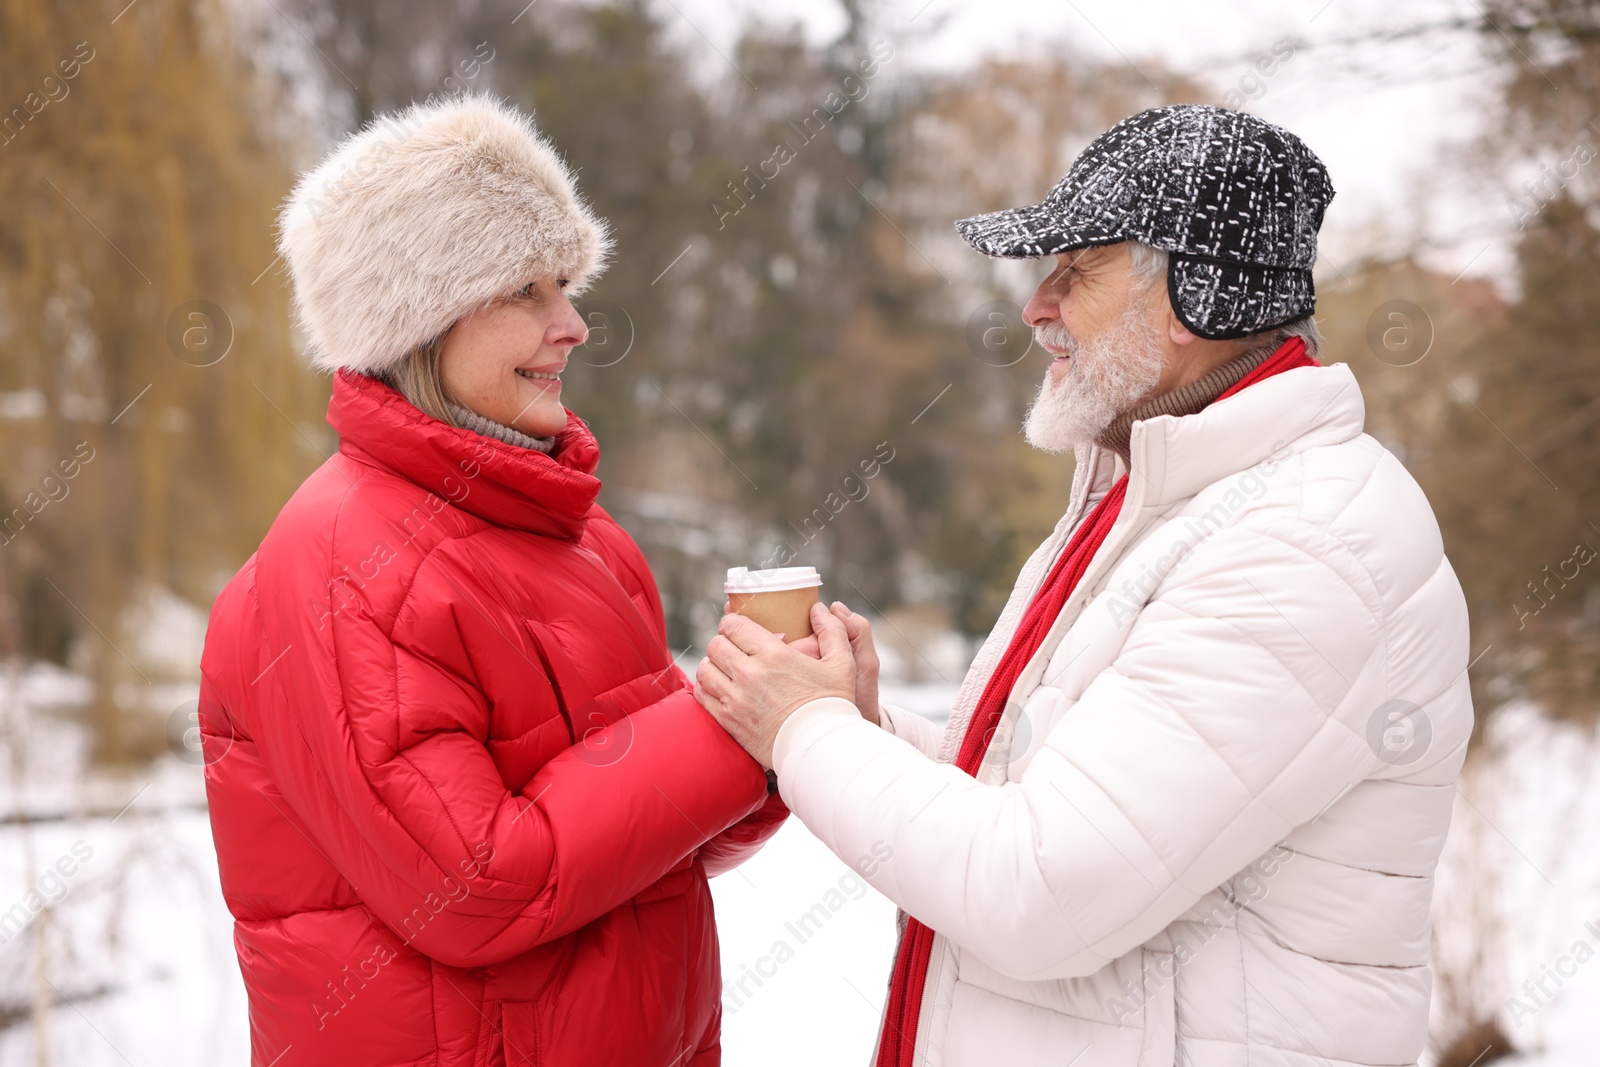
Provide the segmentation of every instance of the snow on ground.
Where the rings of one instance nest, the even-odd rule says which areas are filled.
[[[724,980],[723,1059],[728,1065],[866,1064],[875,1039],[895,945],[895,907],[823,846],[799,821],[791,818],[760,854],[740,868],[712,881],[721,946]]]
[[[896,944],[895,907],[827,849],[798,819],[791,818],[760,853],[740,868],[711,881],[721,945],[724,980],[724,1058],[729,1067],[867,1063],[875,1040]],[[955,699],[956,686],[883,686],[882,700],[943,721]]]
[[[232,946],[231,920],[221,896],[199,765],[169,756],[139,774],[113,776],[86,773],[87,733],[69,714],[88,694],[80,678],[40,664],[0,692],[7,741],[20,735],[21,745],[0,763],[0,803],[7,817],[0,824],[0,1011],[25,1013],[0,1032],[0,1065],[241,1065],[249,1063],[246,1001]],[[49,1012],[48,1058],[37,1059],[34,1031],[26,1012],[39,988],[57,1005]],[[34,821],[19,824],[19,811]],[[20,723],[9,717],[24,708]]]
[[[1434,901],[1434,933],[1446,961],[1481,950],[1499,969],[1479,1000],[1498,1014],[1503,1029],[1524,1054],[1502,1062],[1520,1067],[1593,1067],[1600,1059],[1600,848],[1600,737],[1590,726],[1551,721],[1528,703],[1515,703],[1500,709],[1461,776],[1450,835],[1440,865]]]
[[[199,767],[173,756],[132,778],[84,775],[82,729],[52,706],[73,703],[74,678],[40,668],[29,672],[20,689],[31,698],[22,782],[0,765],[0,970],[0,1067],[36,1065],[33,1031],[27,1016],[40,936],[49,949],[46,974],[51,987],[48,1064],[82,1067],[244,1067],[249,1063],[247,1008],[218,882]],[[1493,737],[1498,758],[1464,780],[1446,863],[1457,887],[1491,887],[1505,928],[1496,950],[1505,973],[1496,1004],[1559,965],[1575,972],[1518,1027],[1503,1013],[1507,1031],[1530,1053],[1513,1061],[1518,1067],[1590,1067],[1600,1043],[1600,957],[1561,964],[1581,939],[1600,950],[1600,745],[1584,730],[1547,722],[1529,709],[1507,709]],[[725,979],[724,1059],[730,1065],[865,1064],[874,1042],[895,943],[894,907],[792,819],[756,858],[713,882]],[[941,720],[955,699],[954,685],[885,687],[884,699]],[[11,816],[21,803],[52,818],[22,827]],[[1464,933],[1454,914],[1441,914],[1435,924],[1442,938]],[[1475,839],[1486,852],[1473,865],[1464,854]],[[46,897],[54,903],[35,914],[28,902]],[[1441,907],[1455,907],[1441,889]]]
[[[221,899],[207,816],[203,810],[141,815],[130,812],[120,819],[72,820],[33,829],[33,844],[39,867],[86,854],[61,897],[49,880],[41,887],[58,901],[3,947],[7,1002],[27,1002],[37,939],[42,929],[51,948],[47,976],[53,1001],[69,1000],[50,1014],[48,1063],[87,1067],[243,1065],[249,1064],[247,1004],[231,942],[231,920]],[[0,1064],[34,1064],[34,1035],[27,1018],[0,1034]],[[25,899],[17,867],[8,861],[5,878],[9,903]],[[9,827],[5,842],[12,847],[17,834]],[[8,846],[7,860],[18,851]]]

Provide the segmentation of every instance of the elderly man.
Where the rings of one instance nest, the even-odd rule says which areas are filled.
[[[1053,360],[1025,429],[1037,448],[1076,452],[1070,504],[1055,531],[1031,557],[962,687],[944,733],[907,711],[878,706],[871,629],[843,604],[813,610],[820,660],[731,614],[698,670],[699,699],[775,778],[791,811],[905,913],[875,1060],[877,1067],[997,1065],[1283,1065],[1289,1067],[1412,1064],[1423,1050],[1431,981],[1428,958],[1431,883],[1471,725],[1466,605],[1426,498],[1398,460],[1363,430],[1363,397],[1347,366],[1318,364],[1312,279],[1316,235],[1333,191],[1320,160],[1294,135],[1247,115],[1205,106],[1156,107],[1118,124],[1090,145],[1043,203],[958,222],[962,235],[985,255],[1055,260],[1024,313]]]

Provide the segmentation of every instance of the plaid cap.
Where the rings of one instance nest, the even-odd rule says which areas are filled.
[[[1008,258],[1037,258],[1087,247],[1135,240],[1170,253],[1169,296],[1178,319],[1197,336],[1221,340],[1251,335],[1306,317],[1315,310],[1313,275],[1317,234],[1334,191],[1321,161],[1296,135],[1248,114],[1207,105],[1175,105],[1148,109],[1116,124],[1086,147],[1067,174],[1042,202],[957,221],[959,233],[982,254]]]

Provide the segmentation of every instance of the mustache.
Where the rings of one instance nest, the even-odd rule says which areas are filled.
[[[1076,357],[1078,353],[1078,345],[1075,338],[1059,319],[1033,328],[1034,342],[1042,347],[1047,345],[1051,347],[1065,350],[1069,356]]]

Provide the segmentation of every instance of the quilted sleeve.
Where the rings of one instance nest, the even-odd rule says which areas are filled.
[[[757,811],[711,840],[701,850],[700,857],[709,878],[732,870],[752,858],[781,827],[790,813],[779,793],[774,792]]]
[[[891,705],[880,705],[880,725],[890,733],[907,741],[930,759],[936,758],[943,734],[942,729],[932,721],[914,712]]]
[[[814,701],[783,726],[774,754],[783,797],[805,824],[847,862],[887,843],[894,855],[868,879],[901,908],[1008,976],[1031,980],[1087,976],[1159,932],[1204,895],[1237,873],[1379,766],[1363,735],[1370,712],[1386,697],[1383,691],[1384,644],[1374,597],[1360,578],[1269,532],[1236,528],[1219,532],[1164,585],[1134,621],[1119,654],[1057,723],[1019,782],[987,786],[861,720],[844,700]]]
[[[371,619],[345,619],[334,630],[335,658],[288,652],[260,684],[274,687],[261,718],[259,742],[281,800],[276,802],[311,844],[354,886],[365,904],[418,951],[447,964],[472,967],[499,962],[582,927],[684,864],[699,847],[767,802],[765,774],[684,689],[626,717],[583,745],[565,746],[515,792],[508,790],[486,744],[487,710],[483,695],[453,669],[397,648]]]

